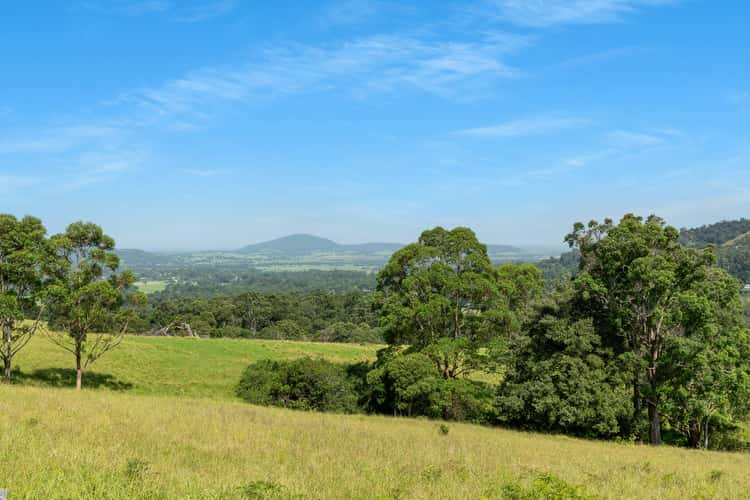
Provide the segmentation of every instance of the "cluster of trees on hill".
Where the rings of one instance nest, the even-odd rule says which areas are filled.
[[[131,332],[155,335],[177,335],[295,340],[308,340],[330,342],[383,343],[382,331],[377,327],[377,318],[372,308],[371,295],[354,289],[345,293],[319,291],[305,292],[268,293],[250,292],[228,297],[222,296],[207,298],[161,298],[150,301],[148,305],[139,309],[137,317],[131,322]]]
[[[750,283],[750,219],[743,218],[735,221],[724,221],[714,224],[702,226],[698,228],[681,230],[681,242],[685,245],[692,248],[705,248],[709,246],[713,246],[717,255],[719,266],[745,283]]]
[[[540,270],[534,266],[509,264],[494,267],[472,231],[466,228],[425,230],[417,242],[397,251],[379,275],[375,304],[388,347],[380,352],[375,363],[336,370],[310,360],[249,366],[238,393],[250,401],[296,407],[326,409],[325,388],[315,381],[333,382],[336,391],[351,391],[344,400],[358,402],[337,410],[433,416],[484,422],[497,422],[516,427],[594,437],[634,439],[659,444],[665,441],[697,447],[727,446],[730,433],[750,413],[750,331],[744,324],[739,282],[718,267],[712,250],[689,249],[679,243],[679,232],[656,217],[642,218],[627,214],[617,225],[611,220],[576,225],[566,240],[580,257],[577,275],[546,292]],[[247,388],[260,370],[267,373],[262,384]],[[500,384],[481,382],[494,377]]]
[[[742,218],[741,219],[732,221],[723,221],[690,229],[684,228],[680,230],[680,242],[686,246],[697,248],[704,248],[710,245],[721,245],[735,238],[740,235],[750,232],[750,219]]]
[[[331,292],[341,293],[353,290],[372,291],[376,285],[376,278],[374,272],[337,270],[324,271],[320,270],[288,271],[265,271],[254,269],[234,270],[214,269],[206,267],[194,267],[147,274],[148,279],[168,281],[167,289],[154,295],[154,299],[162,299],[182,297],[203,298],[220,295],[229,296],[251,291],[267,293],[278,293],[323,290]]]
[[[0,327],[2,331],[2,344],[0,353],[4,366],[4,381],[10,384],[12,360],[39,330],[45,329],[48,339],[70,353],[74,359],[76,370],[76,387],[80,390],[84,373],[97,359],[120,343],[136,308],[145,302],[145,296],[133,289],[135,278],[129,271],[118,272],[119,258],[113,251],[116,242],[93,223],[76,222],[67,227],[66,232],[49,237],[41,221],[29,216],[19,219],[11,215],[0,214]],[[53,328],[63,332],[58,334],[44,328],[43,319]],[[91,335],[94,331],[108,331],[116,333]]]

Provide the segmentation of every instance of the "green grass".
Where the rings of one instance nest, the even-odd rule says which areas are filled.
[[[139,281],[133,284],[138,290],[146,294],[150,294],[163,291],[167,288],[167,281],[151,280],[146,280],[144,281]]]
[[[434,421],[311,413],[252,406],[238,402],[174,397],[151,397],[91,390],[78,393],[72,390],[10,386],[0,388],[0,485],[10,490],[11,498],[323,498],[419,498],[423,499],[548,498],[746,498],[750,489],[750,456],[589,441],[468,425],[449,424],[446,435]],[[264,490],[268,496],[250,495]]]
[[[143,394],[219,398],[232,398],[242,372],[250,363],[262,359],[288,359],[305,356],[318,357],[344,363],[373,359],[378,346],[365,345],[258,340],[210,339],[127,336],[121,345],[98,360],[84,377],[84,386]],[[13,365],[21,371],[14,378],[25,385],[66,387],[74,383],[74,359],[71,354],[61,349],[42,335],[37,335],[27,347],[17,355]]]
[[[234,387],[247,363],[264,358],[287,359],[307,355],[343,362],[373,359],[377,346],[252,340],[216,340],[152,337],[127,337],[121,347],[102,358],[84,380],[84,391],[73,391],[73,358],[39,335],[17,358],[16,384],[0,387],[0,488],[9,488],[11,498],[362,498],[514,498],[744,498],[750,490],[750,455],[601,442],[418,419],[320,414],[251,406],[233,398]]]

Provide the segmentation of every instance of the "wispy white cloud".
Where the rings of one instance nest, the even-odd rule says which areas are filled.
[[[658,146],[666,144],[672,138],[681,133],[673,129],[650,129],[645,131],[639,131],[617,130],[608,133],[607,138],[608,142],[614,146],[622,148],[630,148],[635,147],[640,148]]]
[[[331,4],[324,9],[320,16],[320,22],[327,25],[345,25],[356,24],[370,18],[378,12],[381,7],[381,3],[375,0],[341,0]]]
[[[750,92],[744,91],[734,91],[727,93],[726,98],[727,102],[731,104],[739,107],[746,104],[750,103]]]
[[[162,116],[197,112],[213,103],[267,98],[287,94],[309,93],[334,90],[348,92],[353,96],[361,97],[376,92],[388,92],[400,89],[414,89],[451,98],[469,98],[476,92],[485,91],[499,80],[519,77],[523,72],[504,63],[505,56],[518,50],[529,41],[526,37],[507,35],[492,35],[473,42],[454,42],[404,36],[375,36],[327,46],[315,46],[292,44],[268,49],[247,61],[226,67],[200,69],[156,87],[121,95],[120,102],[134,103]]]
[[[603,63],[624,57],[631,56],[647,50],[641,47],[628,46],[626,47],[617,47],[565,59],[550,66],[551,68],[558,69],[568,70],[590,65]]]
[[[74,191],[104,182],[111,181],[128,172],[135,170],[140,164],[143,156],[137,152],[120,150],[104,151],[92,151],[81,154],[77,158],[63,162],[62,176],[47,180],[48,191],[55,193],[63,193]]]
[[[580,127],[589,124],[589,120],[579,118],[539,117],[528,118],[505,122],[497,125],[459,130],[454,134],[465,136],[483,138],[506,138],[538,135]]]
[[[170,10],[172,6],[171,2],[164,0],[147,0],[143,1],[140,1],[128,3],[122,6],[123,10],[129,15],[137,16],[163,12]]]
[[[486,0],[486,3],[497,17],[509,22],[520,25],[538,28],[564,24],[592,24],[618,22],[622,21],[625,17],[647,7],[661,6],[676,3],[676,0]]]
[[[0,193],[4,194],[12,194],[24,189],[37,185],[41,182],[41,178],[29,176],[5,175],[0,174]]]
[[[186,23],[193,23],[205,21],[230,13],[237,5],[237,0],[207,0],[202,3],[192,5],[174,0],[114,0],[108,1],[91,0],[78,4],[78,8],[101,13],[116,14],[130,16],[141,16],[161,14],[174,21]]]
[[[214,0],[189,8],[178,16],[176,21],[187,23],[194,23],[208,20],[225,15],[232,11],[236,6],[236,0]]]
[[[0,155],[6,154],[29,153],[57,153],[71,150],[103,141],[112,141],[122,132],[116,128],[108,126],[90,125],[77,125],[65,127],[55,128],[37,133],[34,137],[25,136],[16,138],[7,138],[0,141]]]

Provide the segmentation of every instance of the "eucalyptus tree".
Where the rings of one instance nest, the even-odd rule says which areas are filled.
[[[433,361],[444,378],[454,378],[480,366],[483,362],[481,349],[514,328],[515,318],[502,291],[498,285],[497,273],[488,256],[486,246],[480,243],[472,230],[462,227],[449,230],[437,227],[423,232],[417,241],[397,251],[379,274],[375,303],[388,343],[394,345],[409,345],[411,350],[424,352]]]
[[[721,331],[724,308],[721,303],[716,314],[705,314],[706,304],[716,304],[712,283],[717,273],[724,273],[715,268],[715,258],[712,249],[698,250],[688,249],[679,244],[679,232],[654,215],[644,219],[628,213],[617,225],[609,219],[600,224],[594,220],[586,226],[578,222],[565,240],[581,253],[581,271],[574,281],[579,295],[579,307],[593,318],[605,347],[618,348],[632,373],[633,415],[636,422],[641,418],[643,401],[647,404],[649,440],[653,445],[662,443],[661,416],[663,404],[673,395],[675,379],[668,379],[669,353],[680,339],[689,339],[702,345],[710,339],[700,340],[697,332]],[[734,298],[738,296],[739,286],[734,289]]]
[[[63,334],[50,334],[50,340],[75,356],[76,376],[76,388],[80,389],[85,371],[104,354],[118,346],[122,341],[135,307],[145,302],[145,295],[133,290],[134,276],[129,270],[118,273],[119,257],[114,251],[115,241],[105,234],[100,227],[92,223],[77,222],[68,226],[65,232],[51,237],[59,256],[67,262],[68,266],[61,280],[50,287],[52,325],[62,330]],[[93,332],[113,332],[93,334]]]
[[[29,216],[19,219],[12,215],[0,214],[0,328],[2,332],[2,343],[0,353],[4,366],[4,381],[10,384],[12,359],[31,339],[39,328],[43,306],[40,295],[45,279],[54,268],[54,254],[46,236],[46,230],[39,219]]]

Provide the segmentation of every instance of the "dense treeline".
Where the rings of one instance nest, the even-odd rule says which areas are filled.
[[[750,219],[742,219],[733,221],[725,221],[692,229],[681,229],[681,242],[688,247],[697,248],[704,248],[712,244],[718,258],[718,265],[743,282],[750,283]]]
[[[361,411],[412,416],[418,415],[510,425],[521,428],[603,438],[633,439],[658,444],[666,442],[694,447],[736,448],[748,446],[733,433],[750,413],[750,331],[744,324],[739,282],[717,266],[712,250],[688,249],[679,243],[679,232],[654,216],[644,219],[628,214],[617,224],[612,222],[577,224],[566,239],[579,258],[575,276],[564,279],[551,291],[545,291],[541,272],[535,266],[508,264],[494,268],[485,249],[468,228],[426,230],[417,242],[397,251],[379,275],[374,304],[388,345],[373,363],[346,367],[319,366],[312,360],[250,366],[237,393],[250,401],[298,408]],[[333,408],[326,405],[322,383],[332,383],[335,389],[358,405]],[[257,373],[271,370],[263,385],[252,385]]]
[[[166,289],[154,296],[158,298],[193,297],[208,297],[220,295],[229,296],[251,291],[270,293],[321,290],[332,292],[345,292],[353,289],[362,290],[373,290],[376,284],[375,272],[337,270],[329,271],[315,270],[293,271],[265,271],[250,269],[239,271],[204,268],[197,267],[158,273],[150,273],[144,277],[155,280],[164,280],[168,283]]]
[[[683,245],[690,247],[703,248],[709,245],[721,245],[743,234],[750,232],[750,219],[743,218],[738,220],[721,222],[690,229],[683,228],[680,232],[680,240]]]
[[[139,309],[137,318],[130,323],[132,332],[156,335],[175,335],[304,340],[335,342],[383,342],[382,332],[377,327],[377,319],[372,309],[371,294],[355,290],[344,293],[336,293],[317,290],[309,292],[267,293],[249,292],[230,297],[222,296],[207,298],[164,298],[151,300],[147,306]]]

